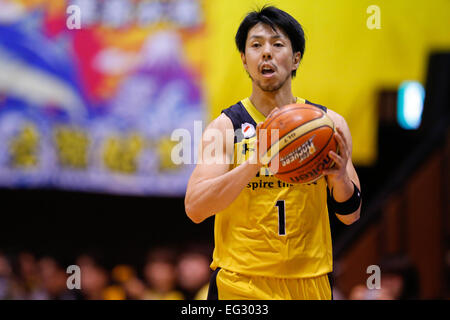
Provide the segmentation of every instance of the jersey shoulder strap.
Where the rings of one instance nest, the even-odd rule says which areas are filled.
[[[256,128],[256,123],[247,111],[241,101],[221,111],[232,121],[233,126],[235,143],[239,142],[245,137],[242,131],[244,127],[250,125]]]
[[[319,104],[316,104],[305,99],[305,103],[308,104],[315,106],[321,109],[325,112],[327,112],[327,107],[324,106]]]

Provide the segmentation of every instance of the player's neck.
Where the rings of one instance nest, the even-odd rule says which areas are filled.
[[[290,87],[283,87],[276,91],[267,92],[262,90],[258,87],[254,87],[251,95],[250,100],[255,107],[266,117],[273,109],[277,107],[279,108],[286,105],[295,103],[296,99],[293,95]]]

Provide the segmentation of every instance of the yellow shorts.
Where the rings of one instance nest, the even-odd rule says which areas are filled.
[[[217,268],[212,275],[208,295],[208,300],[332,300],[332,294],[330,282],[328,274],[313,278],[302,278],[290,279],[262,277],[239,274],[225,269]]]

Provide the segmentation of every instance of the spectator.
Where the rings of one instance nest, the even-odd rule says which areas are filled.
[[[401,300],[418,299],[420,294],[419,285],[419,278],[415,267],[407,256],[403,254],[398,254],[385,257],[380,263],[381,277],[380,281],[381,289],[369,289],[364,285],[358,285],[353,288],[349,296],[349,299],[354,300]]]
[[[403,300],[418,299],[420,294],[418,273],[416,268],[407,256],[402,254],[387,257],[381,261],[380,266],[382,275],[381,280],[381,287],[386,290],[386,294],[395,300]]]
[[[32,253],[24,251],[19,253],[17,257],[17,270],[16,268],[18,283],[18,289],[16,299],[32,300],[41,300],[46,299],[47,296],[45,290],[42,286],[37,263],[36,258]]]
[[[111,274],[112,280],[114,284],[108,287],[108,291],[111,295],[110,298],[115,300],[119,300],[130,299],[137,300],[144,299],[145,293],[147,288],[143,282],[137,277],[135,269],[131,266],[127,265],[116,265],[112,270]]]
[[[39,266],[40,276],[42,283],[43,289],[45,289],[46,299],[55,300],[74,300],[77,298],[75,293],[67,288],[67,275],[65,271],[58,263],[54,258],[50,257],[45,257],[40,259],[38,264]]]
[[[179,259],[177,267],[178,279],[179,284],[187,300],[206,300],[210,276],[211,276],[210,261],[210,251],[206,247],[199,245],[192,245],[186,249]]]
[[[86,300],[104,300],[106,296],[104,295],[108,294],[107,287],[109,282],[109,278],[107,273],[105,269],[96,262],[92,256],[86,255],[82,255],[77,258],[77,264],[80,268],[81,272],[81,290],[82,298]]]
[[[11,300],[16,299],[18,295],[17,290],[18,292],[18,286],[13,274],[12,269],[11,263],[6,255],[0,252],[0,300]]]
[[[144,268],[144,277],[149,288],[146,291],[143,297],[144,299],[153,300],[181,300],[185,298],[182,293],[176,289],[177,282],[176,267],[176,254],[171,248],[164,248],[156,248],[150,251]]]

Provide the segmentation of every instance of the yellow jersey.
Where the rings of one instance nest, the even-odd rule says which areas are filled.
[[[214,238],[215,245],[211,267],[214,271],[218,267],[238,273],[250,275],[280,278],[309,278],[323,275],[332,272],[332,246],[330,225],[327,204],[327,184],[323,177],[311,184],[290,184],[282,181],[271,175],[267,167],[263,167],[257,175],[248,184],[231,205],[224,210],[215,214]],[[231,119],[235,131],[233,168],[241,164],[251,156],[256,140],[255,132],[256,124],[266,119],[254,106],[248,97],[222,112]],[[304,99],[297,98],[297,103],[306,103],[315,105],[326,111],[325,107],[314,104]]]

